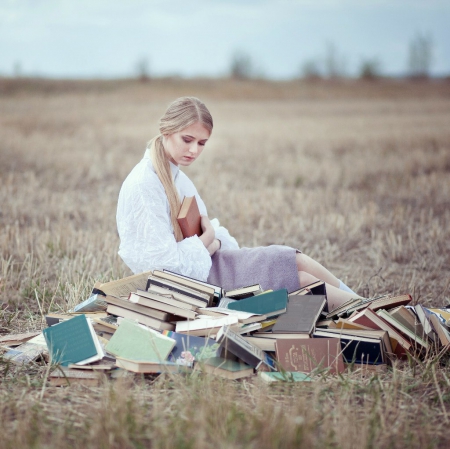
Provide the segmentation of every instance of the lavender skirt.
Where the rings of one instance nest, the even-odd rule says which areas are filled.
[[[243,248],[236,250],[219,250],[212,257],[212,266],[207,281],[212,284],[220,286],[226,290],[231,290],[236,288],[258,284],[265,290],[271,289],[275,290],[284,288],[291,292],[300,288],[299,278],[296,261],[296,253],[300,251],[290,247],[278,245],[272,245],[267,247]]]

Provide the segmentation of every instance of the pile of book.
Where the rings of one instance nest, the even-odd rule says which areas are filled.
[[[15,363],[25,363],[45,355],[56,368],[49,376],[50,385],[77,383],[99,384],[104,378],[121,376],[127,373],[181,373],[197,370],[232,379],[258,375],[266,381],[280,380],[307,381],[319,373],[341,373],[348,369],[360,368],[366,371],[383,371],[397,359],[406,359],[408,354],[417,358],[425,358],[428,354],[447,350],[450,346],[450,309],[428,308],[421,305],[411,306],[411,295],[386,296],[370,299],[354,299],[340,306],[334,306],[327,299],[325,284],[320,281],[289,294],[287,290],[263,291],[258,284],[226,292],[219,287],[165,270],[156,270],[105,283],[95,283],[91,297],[66,314],[47,314],[47,327],[42,333],[12,336],[0,343],[10,349],[3,357]]]

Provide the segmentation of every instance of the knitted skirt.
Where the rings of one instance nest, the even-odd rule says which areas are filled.
[[[212,266],[207,281],[212,284],[220,286],[226,290],[230,290],[242,287],[256,284],[260,284],[263,290],[275,290],[284,288],[291,292],[300,288],[299,278],[296,261],[296,253],[300,251],[290,247],[278,245],[272,245],[266,247],[244,248],[236,250],[219,250],[212,257]]]

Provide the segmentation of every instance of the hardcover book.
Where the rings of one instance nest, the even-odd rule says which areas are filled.
[[[151,310],[154,309],[166,312],[175,315],[190,319],[194,319],[197,314],[192,309],[191,305],[177,301],[172,298],[165,298],[155,293],[142,291],[138,291],[138,293],[131,293],[128,300],[132,303],[138,304]],[[180,304],[182,307],[175,306],[174,303]]]
[[[390,310],[389,309],[389,314],[409,329],[414,333],[422,338],[425,336],[424,332],[423,327],[414,311],[410,308],[403,306],[399,306],[395,308]]]
[[[200,364],[200,369],[205,372],[221,377],[234,380],[245,377],[254,376],[254,371],[253,367],[247,364],[237,361],[231,360],[221,357],[213,357],[206,360]]]
[[[240,323],[246,324],[263,321],[267,319],[266,315],[262,315],[245,312],[234,310],[228,308],[222,307],[211,307],[207,308],[199,308],[198,310],[199,314],[208,315],[219,317],[224,316],[236,316]]]
[[[223,295],[223,289],[219,286],[193,278],[177,273],[171,271],[163,268],[163,272],[167,274],[167,275],[171,275],[178,279],[179,283],[181,280],[193,282],[196,284],[196,289],[198,285],[204,286],[202,287],[212,288],[214,291],[214,296],[216,299],[220,299]]]
[[[139,373],[157,374],[162,373],[176,373],[180,371],[180,365],[169,361],[154,362],[138,360],[128,359],[121,357],[116,357],[116,366],[132,372]]]
[[[450,333],[446,327],[440,320],[437,315],[433,314],[429,317],[430,322],[439,338],[440,342],[442,346],[449,346],[450,344]]]
[[[415,343],[423,347],[424,348],[428,348],[428,343],[425,339],[418,335],[413,332],[392,316],[388,311],[381,309],[376,312],[377,314],[396,329],[405,335],[409,338]]]
[[[137,304],[126,299],[118,298],[108,295],[104,298],[108,305],[113,305],[120,308],[130,310],[162,321],[166,321],[170,318],[171,314],[159,310],[151,309],[140,304]]]
[[[242,299],[260,294],[263,290],[259,284],[243,287],[237,289],[226,291],[224,296],[235,299]]]
[[[136,312],[132,310],[127,309],[110,304],[109,303],[107,310],[108,313],[135,321],[137,321],[142,324],[150,327],[157,330],[174,330],[174,325],[170,323],[163,321],[153,317]]]
[[[246,363],[257,369],[271,370],[275,369],[275,362],[266,353],[259,348],[253,345],[231,329],[230,326],[223,326],[218,333],[216,339],[225,356],[226,357],[229,352]]]
[[[289,297],[289,301],[287,305],[287,309],[285,313],[279,316],[273,328],[273,332],[290,333],[303,333],[310,334],[314,331],[316,323],[326,303],[326,297],[319,295],[295,295]]]
[[[191,278],[189,278],[169,271],[153,270],[153,276],[159,278],[168,280],[172,282],[189,288],[202,293],[208,295],[209,299],[209,304],[211,304],[217,294],[216,292],[216,288],[220,288]]]
[[[96,371],[84,371],[73,369],[64,366],[60,366],[51,372],[48,378],[48,381],[51,386],[68,386],[76,384],[80,384],[86,386],[99,386],[101,380],[105,378],[105,375],[100,372]]]
[[[373,329],[379,329],[387,331],[391,339],[391,343],[393,350],[399,357],[403,357],[405,355],[405,351],[409,351],[411,349],[411,345],[409,341],[405,338],[393,327],[389,323],[384,320],[372,310],[368,308],[366,308],[353,316],[348,320],[357,323],[364,324],[369,327]],[[396,348],[398,343],[402,348]]]
[[[18,365],[26,364],[32,361],[36,360],[43,355],[46,355],[48,350],[47,344],[43,335],[41,331],[38,335],[25,342],[14,348],[10,349],[2,355],[3,359],[10,361]]]
[[[286,289],[282,289],[239,300],[235,302],[228,304],[228,308],[231,310],[241,311],[255,314],[266,315],[266,317],[275,316],[285,312],[286,310],[288,299],[288,294]]]
[[[308,374],[299,372],[291,372],[286,371],[282,372],[258,372],[258,376],[264,381],[268,383],[277,382],[309,382],[313,380],[311,378]]]
[[[104,353],[96,335],[90,320],[87,320],[85,315],[80,315],[43,330],[43,334],[48,346],[52,364],[59,364],[63,366],[67,366],[72,363],[83,364],[87,364],[103,358]]]
[[[326,296],[326,285],[324,281],[318,280],[293,292],[289,293],[289,296],[298,295],[321,295]]]
[[[425,335],[433,341],[437,341],[437,336],[434,331],[429,319],[431,312],[429,312],[427,308],[423,307],[421,304],[417,304],[414,308],[420,322],[421,323],[424,330]]]
[[[322,370],[328,368],[330,373],[341,373],[345,369],[340,341],[332,338],[324,338],[322,339],[311,339],[305,340],[291,339],[277,340],[275,345],[277,359],[280,365],[284,370],[289,371],[309,373],[316,369]]]
[[[148,276],[153,272],[150,271],[137,274],[124,278],[118,280],[112,281],[105,283],[96,282],[93,289],[92,294],[96,294],[99,293],[103,295],[109,295],[119,297],[127,297],[130,293],[135,291],[138,289],[144,289],[147,283]]]
[[[161,295],[166,296],[170,295],[172,297],[177,300],[196,307],[205,307],[209,303],[209,299],[207,295],[200,296],[200,292],[194,292],[192,289],[193,294],[188,294],[188,292],[166,286],[157,285],[152,281],[147,289],[148,292],[152,292]]]
[[[175,345],[168,357],[168,361],[176,363],[185,366],[192,366],[194,362],[204,360],[213,357],[219,356],[219,345],[216,341],[212,339],[188,335],[170,331],[163,331],[163,334],[175,340]]]
[[[238,318],[233,316],[226,316],[222,318],[215,318],[211,317],[205,318],[198,318],[194,320],[181,321],[177,321],[175,331],[178,333],[182,333],[197,336],[209,336],[216,335],[223,325],[233,325],[238,323]]]
[[[134,360],[152,362],[158,362],[165,361],[175,345],[175,340],[130,320],[124,319],[120,324],[118,328],[106,346],[106,350],[114,356]]]
[[[201,217],[198,206],[197,201],[195,196],[191,197],[186,197],[183,199],[181,207],[177,217],[177,220],[182,232],[184,238],[191,237],[195,235],[199,236],[202,234],[201,223]]]
[[[372,331],[369,335],[369,331],[355,331],[336,329],[317,329],[312,336],[315,338],[335,338],[341,341],[342,352],[345,363],[368,364],[379,364],[386,363],[385,350],[387,344],[390,347],[390,341],[387,332],[383,331]]]

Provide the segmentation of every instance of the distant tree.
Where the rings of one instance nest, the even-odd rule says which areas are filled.
[[[142,58],[137,61],[136,65],[136,69],[137,77],[140,81],[144,82],[150,80],[149,63],[147,56]]]
[[[359,77],[363,79],[372,80],[373,80],[380,77],[380,63],[378,59],[374,58],[372,59],[363,60],[360,67],[359,73]]]
[[[13,66],[13,73],[14,77],[19,78],[22,76],[22,65],[20,61],[16,61]]]
[[[230,77],[237,79],[248,79],[253,77],[254,73],[254,69],[252,60],[250,56],[244,52],[238,51],[233,54],[231,61],[230,70]]]
[[[312,80],[315,79],[319,79],[322,77],[320,67],[319,61],[312,59],[308,60],[307,60],[302,64],[301,69],[301,76],[306,79]]]
[[[344,56],[340,54],[337,48],[333,43],[329,42],[326,47],[325,60],[325,67],[326,75],[330,78],[334,78],[341,77],[345,75],[345,60]]]
[[[431,36],[418,33],[410,42],[409,51],[409,72],[411,77],[418,78],[427,78],[429,77],[432,60],[432,45],[433,47]]]

